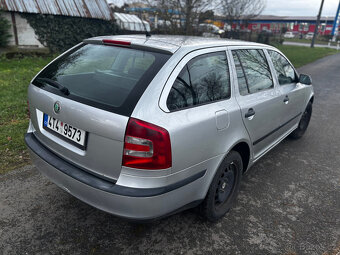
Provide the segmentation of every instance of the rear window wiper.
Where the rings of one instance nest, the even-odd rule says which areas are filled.
[[[64,86],[57,82],[51,79],[47,78],[37,78],[35,79],[39,82],[43,82],[48,84],[60,90],[63,94],[68,95],[70,94],[69,90]]]

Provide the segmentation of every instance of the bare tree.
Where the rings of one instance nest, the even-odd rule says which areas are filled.
[[[182,23],[181,25],[180,21],[181,17],[179,14],[179,10],[177,4],[175,0],[143,0],[145,1],[151,6],[156,9],[157,14],[159,19],[163,21],[163,26],[165,26],[171,33],[175,34],[180,33]]]
[[[181,13],[185,14],[185,30],[186,34],[192,34],[192,30],[193,26],[196,21],[198,22],[199,13],[203,12],[205,10],[210,7],[212,7],[212,1],[206,0],[177,0],[178,4],[179,4]]]
[[[236,20],[244,20],[246,21],[257,16],[261,14],[261,13],[265,7],[266,0],[220,0],[221,4],[222,12],[226,19],[230,25]]]
[[[173,31],[183,33],[189,35],[193,34],[193,27],[198,21],[199,13],[213,8],[213,2],[216,0],[143,0],[155,8],[160,18],[166,22],[170,23]]]

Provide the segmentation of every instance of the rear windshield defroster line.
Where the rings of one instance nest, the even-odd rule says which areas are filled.
[[[51,63],[39,74],[33,82],[33,85],[60,96],[101,109],[129,117],[147,87],[155,76],[171,56],[167,54],[121,47],[91,44],[82,44],[75,48]],[[68,96],[55,86],[51,86],[43,80],[52,80],[69,91]]]

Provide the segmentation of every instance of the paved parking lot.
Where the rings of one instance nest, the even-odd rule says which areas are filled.
[[[0,254],[324,254],[337,254],[340,250],[340,85],[340,53],[301,68],[300,72],[312,74],[316,93],[312,121],[306,134],[301,140],[295,141],[286,139],[257,163],[244,178],[239,198],[235,208],[219,223],[213,224],[202,221],[193,210],[186,211],[166,219],[149,224],[133,224],[100,211],[76,199],[57,187],[42,176],[31,166],[0,176]]]

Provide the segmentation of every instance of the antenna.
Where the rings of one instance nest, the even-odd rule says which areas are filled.
[[[140,16],[141,22],[142,22],[146,37],[151,37],[151,35],[147,30],[144,22],[142,18],[142,14],[140,12]]]

